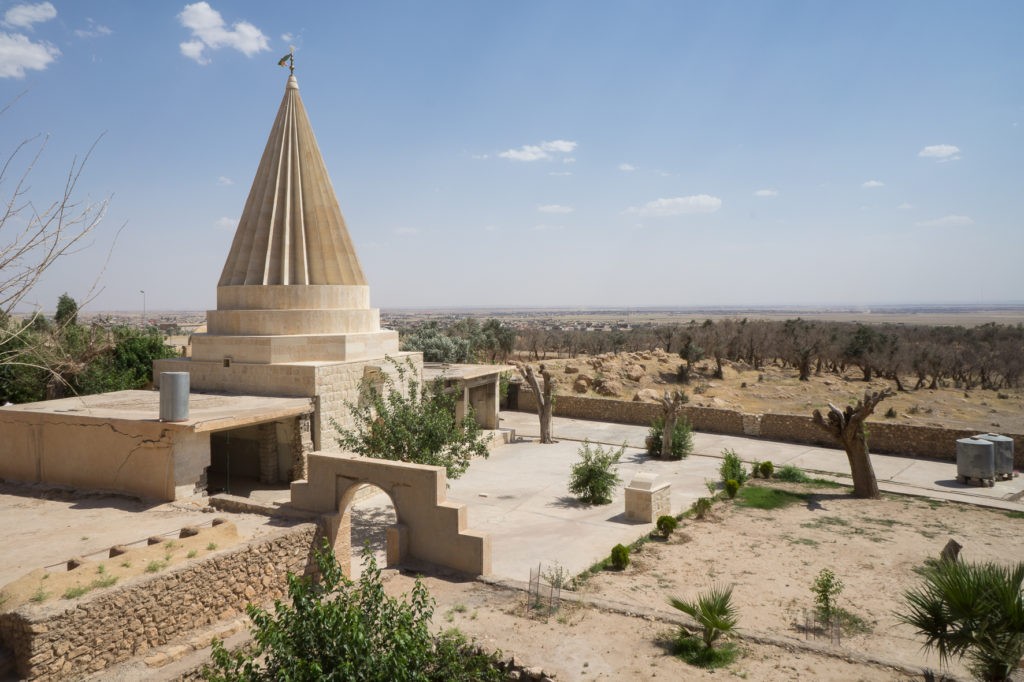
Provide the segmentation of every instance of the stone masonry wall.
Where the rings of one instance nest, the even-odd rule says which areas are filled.
[[[336,431],[331,422],[332,418],[343,427],[349,427],[353,424],[346,402],[358,402],[361,382],[368,372],[382,371],[393,377],[396,373],[394,365],[384,357],[361,362],[339,363],[316,367],[315,392],[318,402],[317,416],[319,423],[313,423],[314,439],[320,450],[335,448],[334,438]],[[412,377],[420,382],[422,375],[422,353],[402,353],[392,356],[404,368],[407,357],[413,364]]]
[[[838,448],[834,440],[814,425],[810,416],[775,414],[754,415],[736,411],[686,405],[682,409],[695,430],[741,436],[759,437],[768,440],[801,443]],[[875,452],[953,460],[956,456],[956,440],[978,434],[977,430],[950,429],[872,421],[868,423],[868,440],[871,451]],[[648,426],[660,412],[658,404],[579,396],[557,395],[553,410],[555,416]],[[536,402],[533,392],[524,386],[520,386],[518,411],[536,412]],[[1002,434],[1013,439],[1015,467],[1024,469],[1024,434]]]
[[[286,595],[288,573],[306,574],[317,529],[316,524],[305,524],[279,531],[156,574],[146,574],[119,585],[82,596],[69,607],[66,602],[47,605],[26,605],[0,616],[0,639],[13,653],[18,674],[23,679],[38,680],[75,679],[104,669],[192,631],[239,614],[248,603],[262,604]]]
[[[552,412],[555,416],[649,426],[653,419],[661,414],[661,407],[654,403],[565,395],[556,395]],[[684,405],[682,411],[695,429],[700,431],[742,435],[744,431],[742,413],[721,409]],[[519,390],[518,405],[519,411],[536,412],[536,401],[533,392],[522,385]]]

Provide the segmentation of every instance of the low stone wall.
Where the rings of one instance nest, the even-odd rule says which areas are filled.
[[[0,641],[13,652],[18,676],[30,680],[73,679],[94,673],[198,629],[241,613],[248,603],[262,604],[286,595],[288,573],[305,574],[311,567],[311,551],[317,531],[316,524],[301,524],[163,571],[138,577],[119,585],[83,596],[73,602],[23,606],[12,612],[0,615]]]
[[[557,395],[554,402],[553,412],[555,416],[647,426],[662,412],[660,406],[654,403],[567,395]],[[744,433],[743,414],[729,410],[685,405],[682,411],[695,429],[700,431],[740,435]],[[526,412],[536,412],[536,400],[532,391],[522,386],[518,398],[518,410]]]
[[[685,405],[682,410],[695,430],[838,448],[836,442],[814,425],[810,416],[779,414],[750,414],[737,411]],[[976,435],[980,431],[909,425],[871,420],[868,424],[868,440],[871,451],[911,456],[955,460],[957,439]],[[659,404],[567,395],[557,395],[553,410],[554,416],[648,426],[661,412]],[[527,388],[521,386],[518,401],[519,411],[536,413],[535,395]],[[1015,467],[1024,469],[1024,434],[1003,434],[1013,439]]]
[[[934,458],[954,461],[956,457],[956,440],[977,435],[980,431],[900,424],[880,421],[867,422],[869,449],[874,452]],[[830,447],[839,447],[830,437],[813,424],[810,416],[766,414],[761,417],[760,436],[770,440],[805,443]],[[1003,434],[1014,440],[1014,459],[1016,468],[1024,468],[1024,434]]]

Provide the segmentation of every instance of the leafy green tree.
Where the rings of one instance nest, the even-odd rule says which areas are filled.
[[[569,486],[569,491],[580,498],[585,504],[609,504],[612,500],[612,493],[621,480],[614,468],[625,451],[625,443],[617,451],[610,448],[606,450],[600,445],[592,447],[588,440],[579,449],[580,460],[571,467]]]
[[[220,641],[213,642],[213,665],[204,670],[204,678],[217,682],[244,682],[288,680],[294,682],[408,682],[489,681],[502,679],[494,656],[479,653],[456,629],[434,636],[429,629],[435,603],[418,578],[410,594],[397,598],[386,594],[376,562],[369,551],[364,551],[364,567],[357,584],[345,578],[327,543],[316,556],[320,580],[290,575],[288,583],[289,604],[277,601],[272,612],[251,604],[246,610],[253,623],[254,648],[229,653]]]
[[[419,351],[423,353],[425,362],[466,363],[471,361],[471,340],[455,337],[444,332],[436,322],[430,322],[403,336],[401,348],[406,351]]]
[[[121,390],[138,389],[144,388],[152,382],[152,364],[154,360],[173,357],[177,355],[176,351],[165,344],[161,335],[153,329],[142,330],[132,327],[122,326],[113,330],[113,346],[86,366],[83,372],[75,378],[74,385],[79,394],[89,394]]]
[[[1007,567],[991,563],[963,563],[956,561],[941,561],[930,565],[924,571],[924,584],[904,593],[906,612],[896,614],[901,621],[913,627],[926,638],[925,648],[937,650],[943,664],[954,658],[966,658],[969,669],[978,680],[995,681],[1009,680],[1024,654],[1024,561]]]
[[[504,360],[513,352],[516,335],[515,330],[494,318],[487,319],[481,329],[481,351],[487,351],[488,359],[492,364],[499,359]]]
[[[76,301],[65,292],[59,297],[55,316],[55,320],[58,325],[62,327],[69,325],[77,325],[78,305]]]
[[[471,413],[460,420],[455,419],[455,393],[447,391],[439,380],[422,389],[414,375],[415,369],[411,362],[402,363],[388,357],[394,371],[394,377],[386,373],[381,386],[364,380],[358,402],[347,404],[354,426],[346,429],[333,419],[332,424],[338,430],[337,444],[342,448],[364,456],[445,467],[449,478],[456,479],[466,471],[473,456],[488,457],[487,439]]]

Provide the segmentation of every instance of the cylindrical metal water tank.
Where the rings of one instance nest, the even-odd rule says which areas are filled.
[[[988,433],[974,436],[975,439],[990,441],[994,444],[995,452],[995,473],[998,478],[1012,478],[1013,474],[1014,454],[1014,441],[1009,437],[993,433]]]
[[[159,417],[161,421],[175,422],[188,420],[189,414],[190,373],[186,372],[160,372],[160,413]]]
[[[957,465],[958,478],[969,479],[980,479],[984,481],[993,481],[995,474],[995,464],[994,445],[991,441],[972,438],[964,438],[956,440]]]

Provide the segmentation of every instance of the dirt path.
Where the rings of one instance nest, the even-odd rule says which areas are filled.
[[[968,561],[1024,561],[1024,535],[1017,515],[956,504],[892,496],[876,501],[855,500],[843,491],[773,483],[775,487],[809,495],[803,502],[775,510],[745,508],[728,501],[717,502],[711,520],[687,520],[669,541],[650,541],[634,554],[632,564],[621,573],[607,571],[590,578],[578,592],[583,599],[618,605],[615,612],[569,605],[546,619],[526,609],[524,595],[477,584],[463,584],[428,578],[428,583],[439,604],[435,618],[440,626],[456,626],[490,646],[512,652],[530,664],[557,672],[559,680],[629,679],[709,679],[724,674],[759,680],[908,680],[905,672],[865,661],[893,662],[903,669],[939,668],[938,658],[921,652],[921,639],[895,618],[903,592],[921,580],[915,571],[928,557],[936,557],[951,536],[965,546],[960,557]],[[666,644],[680,615],[667,604],[668,596],[691,598],[713,583],[734,585],[734,600],[740,613],[742,657],[725,672],[709,673],[691,668],[669,654]],[[838,604],[863,622],[862,632],[847,631],[837,645],[823,632],[809,635],[803,630],[805,612],[814,606],[810,585],[821,568],[831,568],[845,584]],[[948,671],[958,678],[969,679],[965,668],[954,663]],[[816,654],[814,649],[831,651],[833,655]]]

